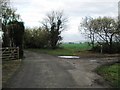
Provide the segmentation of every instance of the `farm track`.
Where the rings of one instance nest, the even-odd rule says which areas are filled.
[[[25,51],[25,59],[24,59],[20,68],[13,76],[3,88],[100,88],[111,87],[107,84],[106,84],[102,78],[94,72],[93,71],[96,67],[106,62],[105,59],[96,58],[86,59],[61,59],[56,56],[46,55],[48,54],[42,54],[30,51]],[[97,83],[99,80],[99,84]]]

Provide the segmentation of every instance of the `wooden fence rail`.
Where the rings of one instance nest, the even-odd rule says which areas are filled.
[[[19,47],[7,47],[3,48],[0,48],[0,53],[1,51],[0,58],[0,59],[5,60],[15,60],[19,59]]]

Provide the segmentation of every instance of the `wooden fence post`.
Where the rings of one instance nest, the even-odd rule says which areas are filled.
[[[19,60],[19,47],[17,47],[18,58]]]

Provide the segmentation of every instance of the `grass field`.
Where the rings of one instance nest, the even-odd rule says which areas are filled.
[[[100,74],[105,80],[109,82],[109,84],[113,86],[114,87],[119,87],[120,89],[120,71],[119,73],[120,67],[120,63],[117,63],[112,65],[107,66],[109,65],[105,66],[102,66],[97,69],[98,74]]]
[[[83,52],[92,48],[86,43],[81,43],[83,44],[62,44],[61,43],[60,48],[54,50],[52,49],[30,49],[28,50],[36,51],[41,53],[45,53],[53,55],[77,55],[78,52]]]
[[[88,43],[83,43],[79,44],[75,43],[77,44],[61,44],[61,48],[62,47],[66,49],[69,49],[75,51],[83,51],[91,49],[91,46],[88,45]]]

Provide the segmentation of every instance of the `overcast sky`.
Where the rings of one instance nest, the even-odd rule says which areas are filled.
[[[40,21],[42,21],[46,14],[51,11],[56,10],[64,10],[64,14],[67,18],[68,16],[68,24],[67,28],[63,33],[62,31],[63,41],[67,42],[70,41],[85,41],[84,35],[81,35],[78,29],[78,27],[80,23],[85,16],[90,16],[95,17],[104,16],[117,17],[118,13],[118,2],[119,0],[85,0],[11,0],[11,1],[13,5],[17,10],[17,13],[21,15],[21,17],[24,22],[26,27],[33,27],[38,26],[40,25]]]

